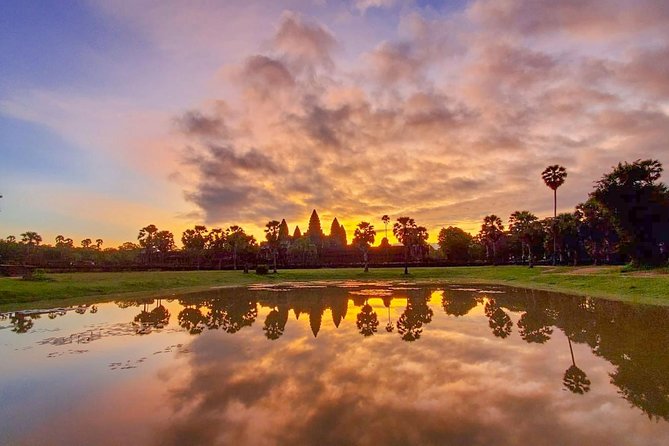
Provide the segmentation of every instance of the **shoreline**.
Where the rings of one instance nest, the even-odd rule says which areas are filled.
[[[417,285],[462,284],[496,285],[619,301],[637,304],[669,306],[669,274],[663,273],[649,274],[645,272],[623,272],[621,267],[602,266],[566,267],[541,266],[530,269],[524,266],[479,266],[473,267],[458,267],[410,268],[408,276],[404,276],[402,268],[387,268],[371,269],[368,274],[357,268],[289,270],[281,270],[276,274],[258,275],[254,273],[244,274],[240,271],[186,271],[123,273],[86,273],[52,274],[47,275],[50,280],[33,282],[0,277],[0,311],[8,311],[49,306],[74,305],[86,302],[99,302],[184,294],[218,288],[236,288],[257,284],[276,285],[288,282],[334,282],[350,280],[364,282],[389,281],[406,281]]]

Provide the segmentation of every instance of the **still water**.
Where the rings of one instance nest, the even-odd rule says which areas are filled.
[[[296,284],[242,289],[226,289],[154,300],[109,302],[43,312],[7,313],[0,315],[0,444],[70,445],[75,444],[118,444],[387,445],[415,444],[420,445],[669,445],[669,310],[500,287],[442,286],[415,288],[408,284],[343,282],[333,285]]]

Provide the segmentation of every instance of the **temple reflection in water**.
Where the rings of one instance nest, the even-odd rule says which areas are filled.
[[[116,302],[117,311],[122,311],[124,321],[85,327],[68,335],[49,336],[38,341],[41,345],[88,344],[114,336],[143,339],[182,333],[192,340],[181,350],[189,349],[192,378],[183,385],[184,397],[194,392],[214,405],[209,409],[224,412],[239,403],[253,411],[274,404],[272,397],[293,399],[291,382],[302,382],[310,372],[329,376],[335,367],[341,374],[323,381],[315,392],[340,394],[349,384],[407,386],[417,392],[437,392],[433,398],[448,398],[438,386],[448,385],[482,387],[503,378],[518,389],[553,378],[541,397],[556,401],[564,399],[551,389],[561,390],[575,399],[571,404],[600,401],[626,401],[656,423],[669,422],[669,309],[661,307],[635,306],[609,301],[506,288],[487,289],[447,286],[425,288],[402,285],[345,285],[314,287],[315,286],[260,287],[249,289],[222,289],[168,298]],[[0,325],[16,338],[39,333],[40,325],[80,317],[101,318],[115,306],[101,304],[45,311],[3,313]],[[204,383],[227,391],[214,403],[205,387]],[[355,394],[339,396],[378,398],[356,386]],[[496,399],[480,389],[476,398]],[[189,432],[190,416],[179,429]],[[335,380],[341,390],[326,390]],[[299,420],[284,415],[286,424],[295,423]],[[343,435],[337,441],[350,441],[351,437]],[[426,375],[416,372],[421,369],[431,371]],[[279,387],[265,388],[268,381]],[[273,365],[265,370],[267,360]],[[501,403],[488,401],[494,407]],[[296,442],[308,437],[295,437]]]

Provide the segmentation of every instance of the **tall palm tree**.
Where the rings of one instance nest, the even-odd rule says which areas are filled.
[[[504,228],[502,220],[497,215],[492,214],[485,217],[484,218],[480,233],[481,239],[485,241],[487,247],[489,247],[492,252],[492,257],[493,265],[496,265],[497,257],[497,244],[504,233]]]
[[[412,244],[413,232],[417,227],[414,219],[409,217],[399,217],[393,227],[394,236],[404,245],[404,274],[408,274],[408,269],[409,251]]]
[[[385,237],[387,241],[388,239],[388,233],[387,228],[388,230],[388,224],[390,221],[390,217],[387,215],[383,215],[381,218],[382,222],[384,223],[385,229]]]
[[[556,164],[547,167],[542,173],[542,178],[545,183],[554,193],[554,219],[553,224],[555,224],[555,220],[557,216],[557,189],[564,183],[567,176],[567,172],[565,167]],[[553,234],[553,265],[556,265],[556,251],[557,241],[556,232],[554,229]]]
[[[266,224],[265,234],[273,257],[273,272],[277,274],[277,254],[279,239],[280,225],[280,221],[272,220]]]

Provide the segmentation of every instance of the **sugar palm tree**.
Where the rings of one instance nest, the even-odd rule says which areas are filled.
[[[404,274],[408,274],[408,268],[409,252],[412,242],[412,233],[417,227],[414,219],[409,217],[399,217],[393,227],[393,231],[395,238],[404,245]]]
[[[277,271],[277,253],[279,241],[280,221],[272,220],[266,224],[265,234],[273,257],[273,272],[276,273]]]
[[[487,247],[489,247],[491,251],[493,264],[496,265],[497,257],[497,244],[504,233],[504,228],[502,220],[497,216],[493,214],[484,217],[484,218],[480,233],[481,239],[485,241]]]
[[[564,167],[556,164],[547,167],[542,173],[542,178],[545,183],[554,193],[554,223],[557,216],[557,189],[564,183],[568,173]],[[556,248],[557,244],[556,231],[553,231],[553,265],[556,265]]]
[[[388,233],[387,228],[388,230],[388,224],[390,221],[390,217],[387,215],[383,215],[381,218],[382,222],[384,223],[385,229],[385,235],[386,241],[388,238]]]

